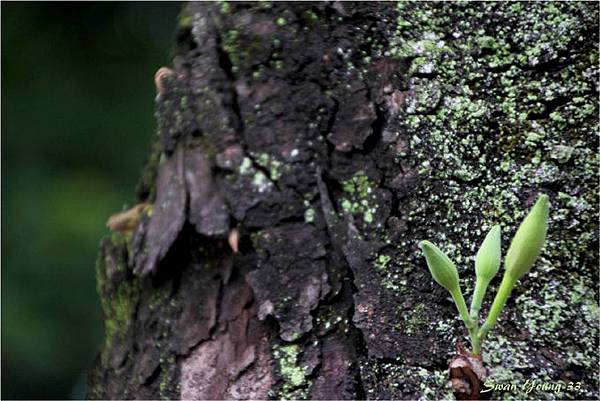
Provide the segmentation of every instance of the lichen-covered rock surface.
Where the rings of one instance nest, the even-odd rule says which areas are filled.
[[[154,211],[142,219],[132,238],[114,236],[103,241],[97,267],[106,325],[106,342],[89,380],[91,398],[282,399],[426,399],[452,397],[446,383],[448,363],[466,334],[448,294],[432,281],[416,244],[424,238],[436,243],[456,262],[468,299],[474,284],[473,257],[490,226],[501,224],[505,251],[518,225],[539,193],[549,194],[552,206],[547,246],[533,270],[518,283],[498,323],[484,344],[484,360],[493,383],[518,385],[516,390],[495,392],[501,399],[598,399],[598,154],[598,7],[591,3],[410,2],[190,3],[182,12],[172,73],[164,75],[157,99],[158,134],[138,189],[139,200],[154,202]],[[565,386],[562,391],[535,390],[527,395],[521,388],[526,380]],[[229,249],[227,230],[239,231],[239,254]],[[494,280],[483,308],[484,315],[499,282]]]

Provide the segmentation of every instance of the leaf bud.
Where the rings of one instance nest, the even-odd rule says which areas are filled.
[[[506,254],[505,263],[506,274],[510,276],[516,281],[529,271],[540,254],[546,238],[549,210],[550,205],[548,195],[542,194],[538,198],[535,204],[529,213],[522,222],[517,231]]]
[[[459,278],[457,270],[453,262],[442,251],[429,241],[422,241],[418,244],[423,251],[431,274],[436,282],[451,292],[459,290]]]
[[[499,225],[495,225],[487,234],[477,253],[475,261],[475,267],[477,279],[489,283],[497,273],[499,269],[501,261],[501,229]]]

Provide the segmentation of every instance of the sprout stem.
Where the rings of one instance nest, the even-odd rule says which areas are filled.
[[[472,320],[469,315],[465,301],[459,286],[458,290],[451,291],[452,297],[456,305],[462,319],[469,333],[470,338],[473,349],[473,353],[478,354],[474,351],[480,350],[480,342],[477,335],[478,333],[478,325],[477,320]]]
[[[465,325],[468,329],[472,329],[474,325],[469,316],[464,298],[460,288],[457,289],[450,292],[459,312],[462,319]]]
[[[473,352],[471,352],[475,355],[481,355],[481,347],[482,341],[478,336],[478,332],[476,327],[471,333],[470,331],[471,345],[472,343]]]
[[[478,315],[481,308],[482,302],[486,292],[488,286],[490,281],[486,281],[482,278],[478,277],[476,281],[475,287],[471,304],[470,311],[470,316],[473,321],[478,322]]]
[[[477,340],[482,343],[490,329],[494,326],[505,305],[506,301],[512,290],[517,279],[505,273],[487,318],[485,322],[482,326],[477,336]]]
[[[466,327],[469,331],[470,334],[475,327],[475,323],[470,319],[464,298],[459,287],[458,289],[450,292],[459,312],[462,319]]]

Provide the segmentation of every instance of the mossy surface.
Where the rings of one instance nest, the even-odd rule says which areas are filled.
[[[132,325],[132,320],[139,297],[139,285],[137,280],[128,281],[123,279],[127,274],[128,267],[124,258],[126,251],[127,244],[125,236],[118,234],[114,234],[111,239],[104,239],[104,250],[100,253],[96,262],[96,272],[97,288],[100,299],[104,317],[105,335],[101,355],[102,363],[109,366],[111,355],[122,353],[117,347],[122,347],[128,331]]]
[[[131,321],[135,308],[135,301],[139,295],[139,291],[134,284],[125,283],[120,285],[114,294],[108,299],[102,296],[102,305],[104,313],[105,335],[105,341],[103,349],[102,358],[106,361],[108,353],[112,351],[114,346],[114,342],[116,338],[123,339],[127,331],[131,325]]]

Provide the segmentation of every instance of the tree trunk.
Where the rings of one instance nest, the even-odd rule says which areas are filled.
[[[221,3],[190,3],[182,13],[173,67],[157,73],[157,139],[138,188],[138,202],[154,204],[151,211],[141,207],[131,234],[116,233],[102,241],[96,270],[106,326],[105,344],[89,379],[89,398],[253,399],[284,398],[314,399],[439,398],[451,396],[446,384],[449,361],[467,334],[447,293],[432,281],[417,244],[424,238],[437,243],[457,263],[468,302],[475,281],[472,258],[491,224],[502,224],[504,249],[538,193],[548,193],[552,203],[550,229],[545,250],[530,274],[520,281],[482,350],[492,383],[517,385],[516,390],[500,391],[501,398],[598,398],[598,284],[597,185],[598,7],[592,3]],[[526,394],[522,386],[526,380],[565,386],[560,394],[541,388]],[[482,312],[486,312],[500,278],[495,279]]]

